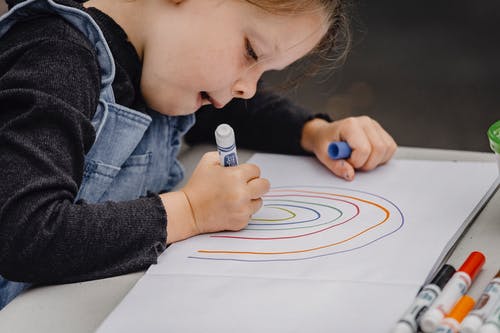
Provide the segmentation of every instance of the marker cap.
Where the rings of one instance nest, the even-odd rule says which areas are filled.
[[[230,125],[226,124],[220,124],[216,129],[215,133],[216,143],[219,147],[227,148],[230,147],[235,144],[234,131]]]
[[[463,295],[465,296],[461,297],[454,307],[447,316],[454,319],[459,323],[461,322],[474,306],[475,302],[473,298],[468,295]]]
[[[479,333],[499,333],[500,331],[500,329],[494,324],[486,324],[482,326],[481,326],[478,332]]]
[[[423,331],[428,333],[430,332],[434,332],[434,331],[438,326],[441,321],[444,317],[443,313],[439,310],[434,308],[431,308],[426,311],[424,315],[421,319],[419,324]]]
[[[463,321],[460,327],[460,333],[476,333],[483,323],[483,320],[477,316],[467,316]]]
[[[391,332],[392,333],[415,333],[415,332],[411,327],[409,324],[402,322],[398,322]]]
[[[343,141],[340,141],[336,142],[331,142],[328,147],[328,154],[330,158],[335,159],[339,159],[348,158],[351,154],[352,150],[348,144],[346,144],[348,143]]]
[[[437,285],[440,289],[444,289],[443,288],[450,279],[452,276],[456,271],[454,267],[448,264],[444,264],[438,272],[434,277],[430,283],[431,284]]]
[[[467,273],[471,278],[473,281],[481,269],[485,261],[485,257],[481,252],[475,251],[473,251],[458,270]]]

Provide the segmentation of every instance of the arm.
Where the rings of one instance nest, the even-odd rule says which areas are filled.
[[[97,69],[94,56],[88,49],[66,41],[43,40],[29,45],[19,44],[15,47],[2,49],[0,53],[0,138],[0,162],[2,169],[0,192],[0,273],[8,279],[40,283],[72,282],[111,276],[144,269],[154,262],[166,243],[166,215],[161,199],[156,196],[121,203],[110,202],[99,204],[73,203],[82,178],[84,157],[94,140],[94,130],[89,120],[95,111],[99,86],[96,76]],[[4,38],[2,44],[7,46],[8,40]]]

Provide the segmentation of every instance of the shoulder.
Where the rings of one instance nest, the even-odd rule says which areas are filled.
[[[65,41],[76,46],[81,47],[91,53],[95,53],[93,46],[85,35],[84,35],[62,17],[56,14],[44,14],[28,17],[15,23],[5,35],[1,38],[2,42],[2,49],[9,45],[18,45],[16,46],[28,45],[45,41]]]
[[[41,16],[30,17],[16,23],[5,35],[0,38],[0,89],[22,89],[33,91],[62,100],[82,112],[89,118],[93,116],[98,99],[100,88],[100,75],[95,48],[83,34],[63,18],[57,15],[39,15]]]

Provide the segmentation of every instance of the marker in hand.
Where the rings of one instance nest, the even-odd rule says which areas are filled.
[[[215,131],[215,135],[218,152],[219,152],[220,164],[225,167],[234,166],[238,165],[238,161],[235,142],[235,137],[234,132],[231,126],[227,124],[220,124]]]
[[[328,149],[328,154],[330,158],[335,160],[340,159],[345,159],[350,157],[352,150],[348,143],[344,141],[334,141],[329,144]]]

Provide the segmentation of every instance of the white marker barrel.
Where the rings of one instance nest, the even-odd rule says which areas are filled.
[[[455,272],[455,269],[450,265],[445,264],[441,268],[431,282],[422,288],[412,304],[397,323],[391,332],[394,333],[416,333],[418,330],[418,322],[420,318],[434,302],[440,294],[442,290]]]
[[[235,137],[234,132],[231,126],[227,124],[220,124],[216,129],[215,134],[216,142],[220,160],[220,164],[225,167],[238,165],[238,161],[235,142]]]
[[[478,300],[475,307],[468,315],[463,321],[460,328],[460,333],[473,333],[477,332],[480,327],[486,319],[494,310],[500,299],[500,271],[495,278],[489,283]]]
[[[496,307],[492,313],[488,316],[483,326],[481,326],[478,332],[479,333],[500,333],[500,301],[497,301]]]
[[[451,310],[459,299],[464,295],[471,285],[471,280],[468,274],[464,272],[457,271],[449,281],[439,296],[433,304],[421,318],[420,325],[423,331],[427,333],[431,333],[434,332],[447,313]]]

